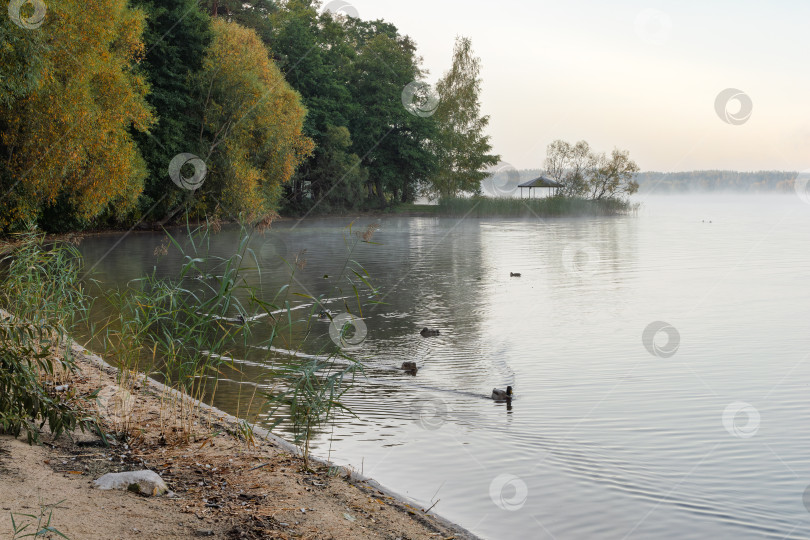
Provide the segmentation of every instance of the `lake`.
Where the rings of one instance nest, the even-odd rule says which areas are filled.
[[[810,538],[810,289],[810,205],[791,195],[694,194],[635,198],[642,203],[637,215],[612,218],[535,220],[459,219],[408,217],[360,218],[355,227],[380,223],[372,244],[359,243],[350,256],[365,267],[385,303],[364,306],[365,339],[354,354],[366,364],[365,375],[344,398],[357,417],[342,415],[316,444],[315,453],[355,469],[461,525],[484,538],[612,539],[639,538]],[[306,250],[306,267],[296,272],[293,291],[330,295],[328,276],[338,275],[348,254],[343,240],[348,219],[324,218],[277,222],[270,233],[252,240],[263,266],[263,290],[270,291],[289,281],[289,270],[274,257]],[[151,270],[163,234],[88,237],[80,247],[102,284],[119,284]],[[268,387],[267,361],[244,357],[240,376],[232,371],[214,395],[216,406],[268,424],[267,414],[251,396],[256,385]],[[329,340],[327,320],[301,348],[315,354]],[[233,228],[214,236],[214,251],[225,256],[235,245]],[[493,388],[514,387],[515,397],[510,405],[488,399]],[[415,377],[396,369],[408,359],[421,366]],[[425,326],[441,330],[438,337],[423,338],[418,332]],[[258,282],[258,272],[248,272],[249,281]]]

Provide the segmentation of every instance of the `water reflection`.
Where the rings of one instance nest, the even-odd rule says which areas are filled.
[[[810,267],[810,215],[804,205],[781,199],[706,197],[655,200],[638,217],[539,221],[463,220],[428,218],[360,219],[355,231],[376,220],[382,226],[372,239],[380,245],[361,243],[349,255],[344,240],[348,219],[323,219],[273,224],[272,236],[253,236],[250,245],[260,263],[244,275],[268,302],[288,283],[287,298],[295,305],[312,303],[298,294],[335,296],[335,285],[349,256],[362,264],[385,299],[383,304],[365,304],[362,315],[368,334],[357,354],[367,368],[344,400],[357,416],[343,415],[326,428],[335,440],[319,439],[319,451],[344,464],[364,463],[365,472],[427,506],[440,497],[436,510],[487,538],[517,537],[602,538],[810,537],[802,496],[809,477],[806,383],[810,378],[810,365],[802,361],[810,345],[804,326],[810,314],[806,269]],[[219,407],[269,423],[261,392],[274,385],[268,369],[291,361],[289,354],[250,346],[232,353],[239,360],[217,387],[214,399]],[[97,267],[101,281],[120,284],[152,269],[163,236],[138,233],[120,244]],[[274,346],[294,351],[307,334],[301,355],[319,355],[331,342],[328,322],[296,325]],[[756,435],[746,439],[730,436],[722,421],[725,409],[737,402],[749,404],[761,415]],[[679,347],[668,357],[650,355],[642,334],[655,321],[665,321],[678,331]],[[99,259],[118,238],[97,236],[81,245],[89,260]],[[527,488],[518,511],[503,508],[517,491],[492,497],[492,486],[518,485]],[[227,228],[211,242],[211,251],[226,257],[235,245],[236,231]],[[304,250],[305,265],[290,279],[290,266],[269,261],[282,252],[291,261]],[[493,387],[514,386],[514,402],[498,404],[489,398]],[[156,266],[159,273],[182,261],[172,254]],[[415,376],[400,369],[404,361],[415,361],[419,368]],[[439,328],[439,336],[424,338],[418,333],[424,327]],[[316,308],[309,306],[293,311],[297,318]],[[326,307],[342,311],[341,300]],[[712,225],[699,222],[711,215]]]

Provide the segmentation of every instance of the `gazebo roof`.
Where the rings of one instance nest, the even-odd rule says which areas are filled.
[[[546,176],[540,176],[540,177],[523,183],[518,185],[518,187],[523,188],[532,188],[536,187],[549,188],[554,188],[563,187],[562,184]]]

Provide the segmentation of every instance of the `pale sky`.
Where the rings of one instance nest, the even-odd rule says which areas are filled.
[[[598,151],[609,151],[615,147],[628,150],[642,170],[672,171],[702,169],[767,170],[810,170],[810,2],[746,0],[699,1],[493,0],[348,0],[363,19],[385,18],[415,40],[429,72],[428,82],[435,82],[449,67],[455,36],[468,36],[483,64],[482,112],[491,116],[489,131],[495,152],[516,168],[541,168],[547,144],[558,137],[572,142],[585,138]],[[749,118],[736,125],[722,121],[715,109],[715,99],[726,88],[738,89],[748,96],[753,107]],[[740,112],[740,101],[732,100],[726,110],[733,116]]]

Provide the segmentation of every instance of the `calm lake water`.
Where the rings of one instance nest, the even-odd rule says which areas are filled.
[[[364,309],[367,336],[356,355],[366,363],[366,374],[344,399],[358,417],[340,417],[334,424],[331,448],[326,436],[317,442],[316,453],[352,466],[426,508],[437,502],[434,510],[485,538],[611,539],[640,538],[810,538],[810,382],[810,206],[794,196],[696,195],[643,198],[639,215],[608,219],[502,220],[407,218],[362,219],[361,226],[378,220],[377,245],[361,244],[351,256],[366,267],[387,303]],[[306,251],[307,267],[297,273],[294,291],[331,294],[325,275],[338,275],[347,255],[342,236],[348,220],[329,218],[277,223],[268,237],[256,237],[254,244],[266,267],[262,279],[267,292],[287,282],[287,270],[275,263],[274,253]],[[81,248],[103,283],[120,283],[151,270],[162,235],[138,234],[86,239]],[[215,397],[218,407],[245,415],[254,386],[239,383],[239,378],[268,386],[266,363],[288,361],[282,354],[264,360],[247,354],[240,374],[221,384]],[[314,354],[330,339],[324,322],[301,350]],[[512,407],[487,399],[493,387],[514,386]],[[222,231],[213,249],[223,255],[234,246],[234,231]],[[421,368],[415,377],[394,369],[406,360],[416,360]],[[438,337],[423,339],[418,332],[424,325],[441,329]]]

